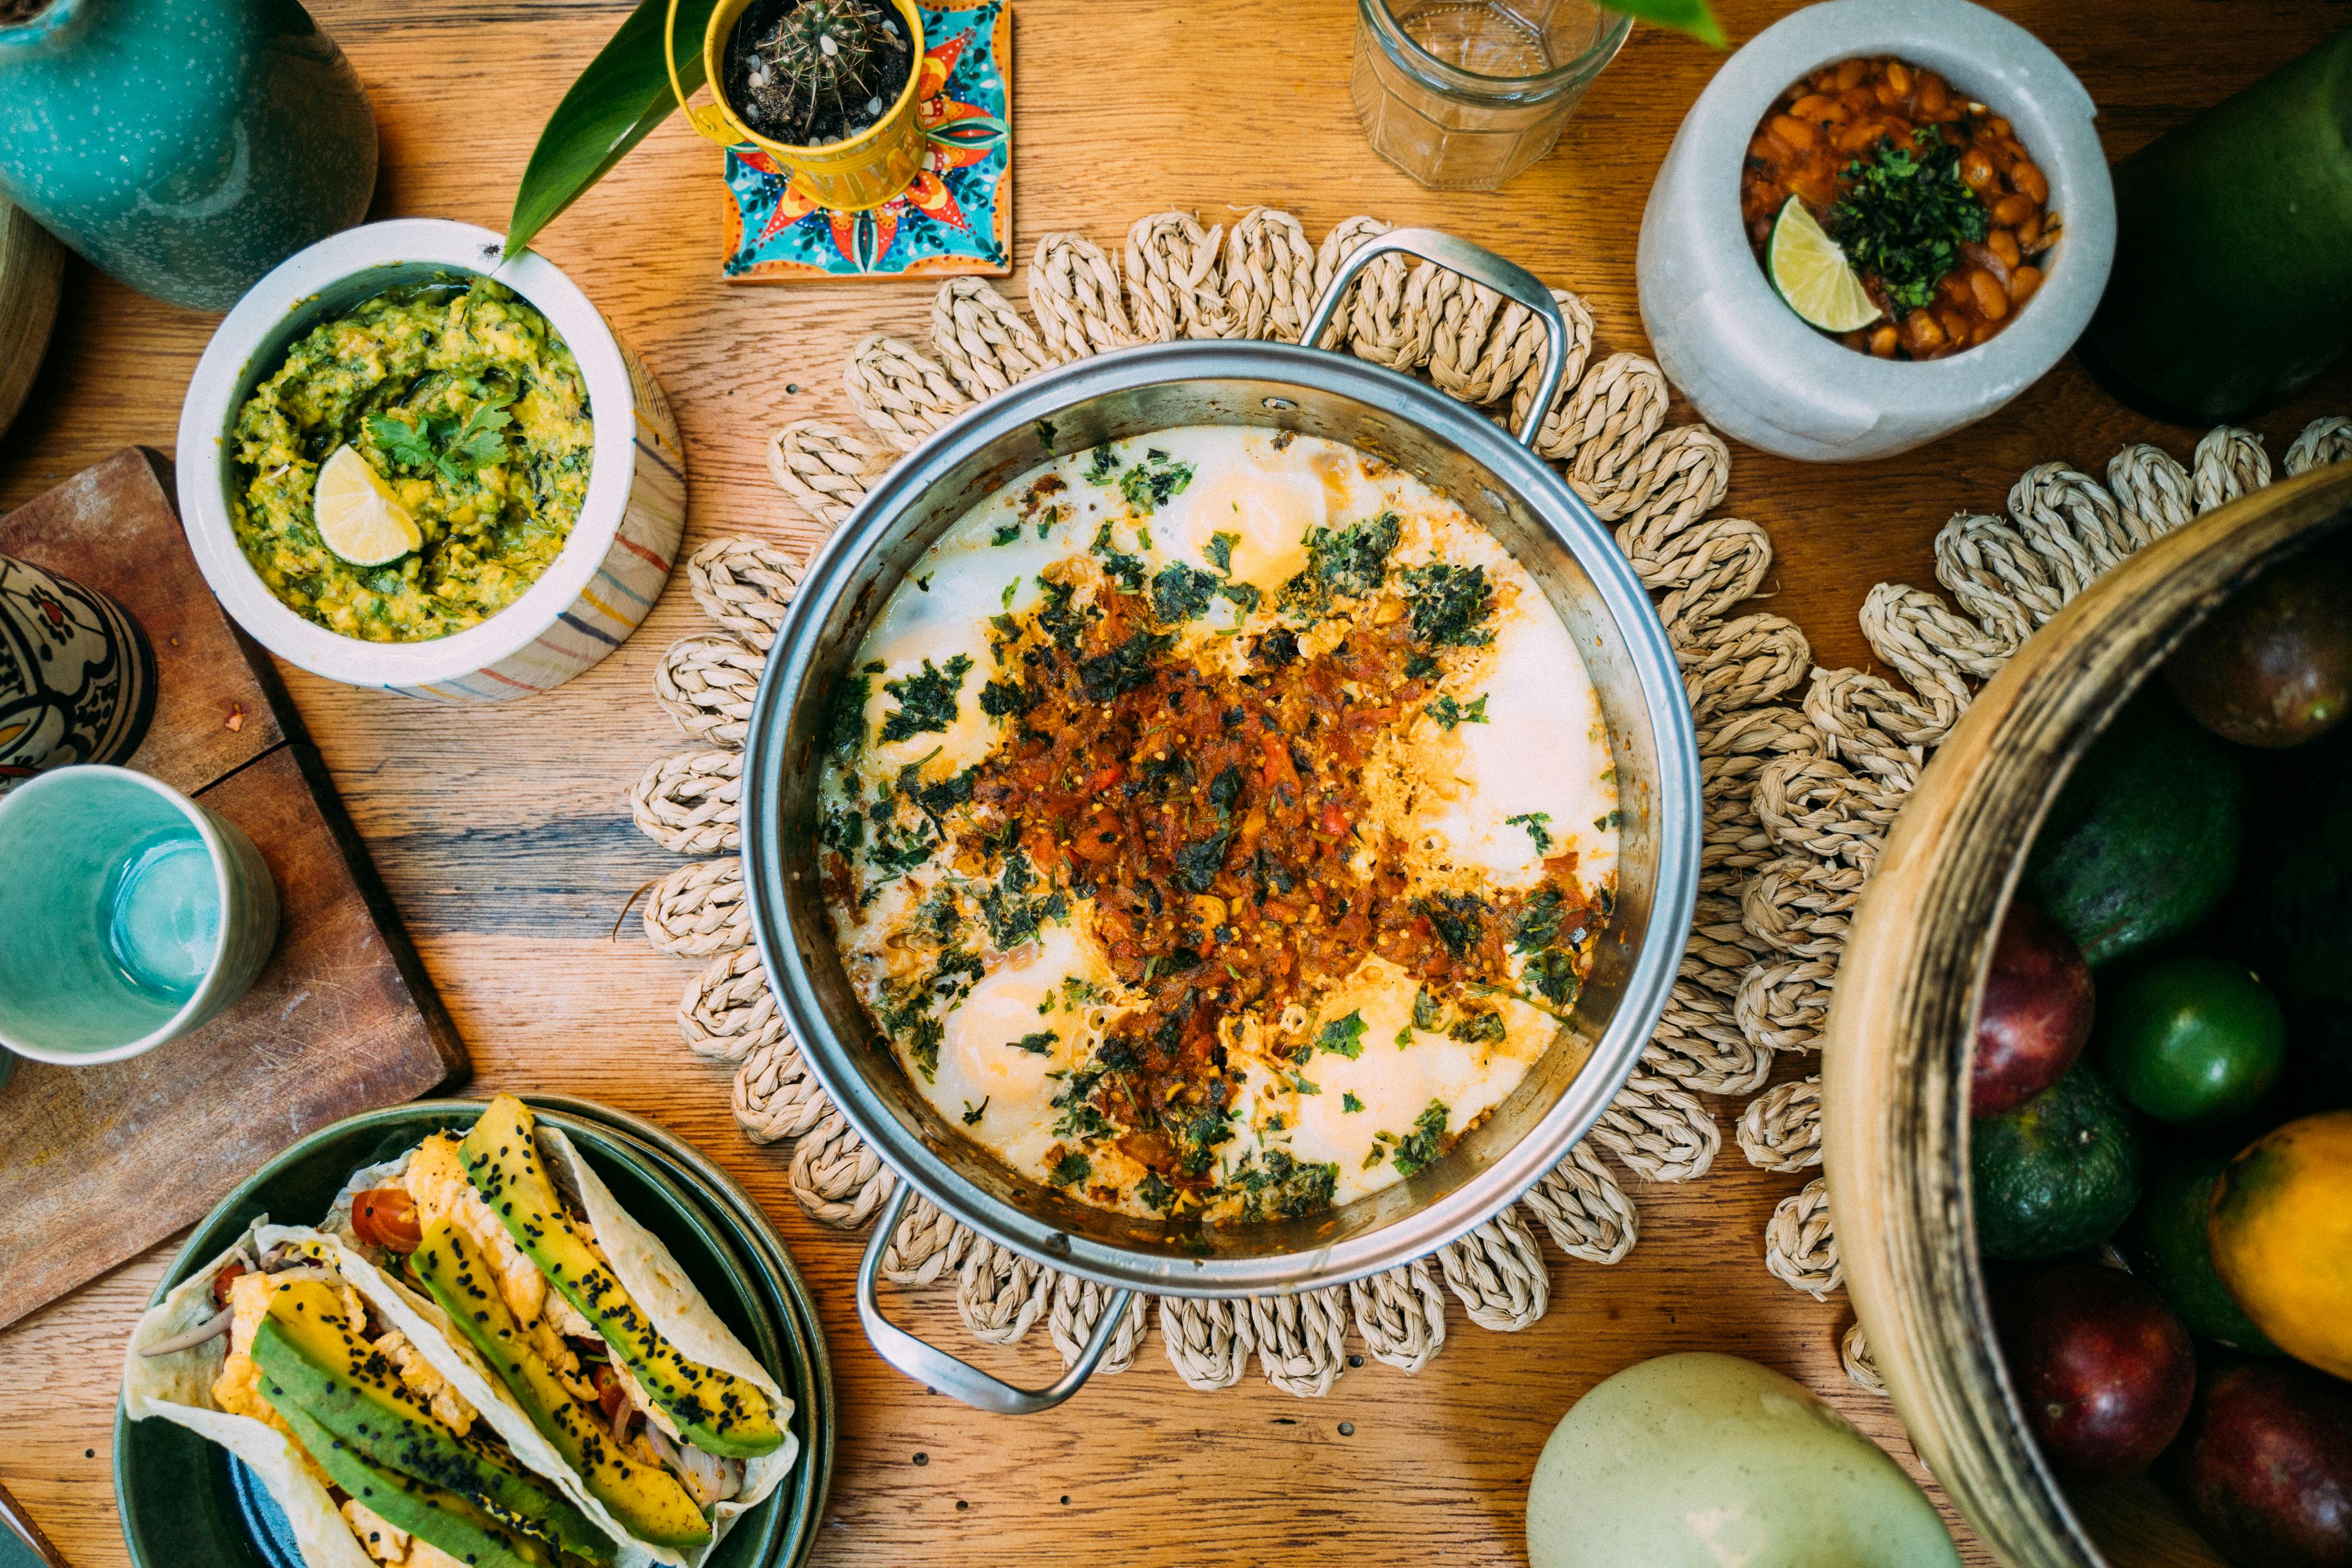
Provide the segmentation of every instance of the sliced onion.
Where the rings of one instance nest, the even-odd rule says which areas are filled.
[[[656,1425],[648,1422],[645,1433],[667,1465],[677,1472],[700,1509],[708,1509],[740,1491],[740,1476],[727,1461],[689,1446],[675,1442]]]
[[[158,1357],[195,1347],[228,1333],[235,1315],[232,1308],[224,1308],[197,1327],[140,1349],[139,1354],[145,1358]]]

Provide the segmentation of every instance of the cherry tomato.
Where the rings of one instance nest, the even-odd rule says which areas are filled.
[[[608,1425],[616,1420],[627,1405],[627,1395],[618,1377],[605,1363],[594,1363],[591,1368],[591,1380],[597,1392],[597,1401]]]
[[[225,1307],[228,1304],[230,1288],[237,1278],[250,1271],[247,1266],[240,1261],[232,1261],[222,1270],[213,1281],[211,1292],[216,1306]]]
[[[352,1207],[352,1228],[364,1243],[403,1255],[415,1250],[423,1239],[415,1203],[405,1189],[395,1186],[367,1189],[355,1196]]]

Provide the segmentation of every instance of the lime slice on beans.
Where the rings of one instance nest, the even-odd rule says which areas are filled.
[[[1778,292],[1799,316],[1815,327],[1835,334],[1855,330],[1879,319],[1882,313],[1869,297],[1841,247],[1829,236],[1799,197],[1791,195],[1776,218],[1766,247],[1765,268]]]

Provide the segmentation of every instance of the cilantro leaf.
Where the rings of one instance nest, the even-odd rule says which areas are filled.
[[[1532,839],[1538,853],[1548,855],[1553,847],[1554,841],[1545,826],[1551,820],[1547,812],[1526,812],[1505,818],[1506,825],[1524,826]]]
[[[1359,1011],[1351,1011],[1348,1016],[1325,1023],[1316,1040],[1316,1048],[1352,1059],[1360,1057],[1367,1027]]]

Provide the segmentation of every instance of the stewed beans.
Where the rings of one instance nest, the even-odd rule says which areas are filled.
[[[2048,210],[2049,184],[2008,120],[1957,92],[1938,76],[1893,57],[1848,59],[1819,69],[1786,90],[1760,122],[1748,150],[1741,188],[1742,219],[1762,261],[1777,220],[1793,195],[1841,247],[1882,317],[1839,338],[1847,346],[1882,358],[1936,359],[1983,343],[2000,332],[2041,287],[2058,235],[2058,218]]]

